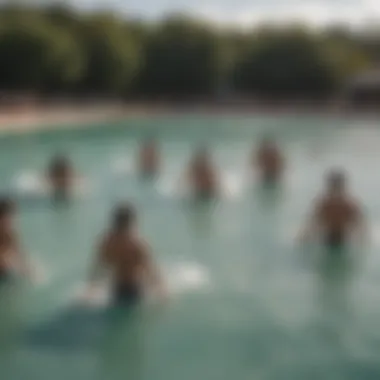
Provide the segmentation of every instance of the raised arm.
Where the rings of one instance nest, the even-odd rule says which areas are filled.
[[[35,281],[36,274],[26,254],[17,237],[14,237],[12,243],[11,255],[10,259],[11,261],[11,265],[18,271],[22,274]]]
[[[301,228],[298,238],[299,241],[304,242],[308,240],[318,232],[320,227],[320,222],[321,214],[323,209],[323,205],[321,201],[318,201],[313,207],[310,214],[309,215],[306,219],[305,223]]]
[[[369,228],[366,216],[364,210],[355,202],[353,202],[351,207],[352,207],[354,219],[353,217],[354,224],[353,227],[355,231],[353,232],[357,234],[357,235],[361,243],[366,244],[369,240]]]

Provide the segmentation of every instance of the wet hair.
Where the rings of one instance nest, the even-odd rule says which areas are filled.
[[[339,169],[333,169],[328,173],[327,178],[327,183],[330,188],[334,188],[334,189],[338,188],[342,188],[345,186],[346,182],[346,174],[343,170]]]
[[[15,209],[15,205],[13,201],[8,197],[3,197],[5,196],[1,197],[0,198],[0,218],[2,218],[11,214],[14,213]]]
[[[113,216],[113,228],[117,230],[128,229],[129,229],[136,219],[136,213],[135,209],[132,205],[128,203],[124,203],[117,206],[114,211]]]
[[[69,161],[68,157],[64,154],[60,153],[62,154],[58,154],[53,158],[53,162],[55,163],[62,164],[67,164]]]
[[[71,163],[69,159],[66,155],[62,154],[58,154],[51,160],[50,167],[50,172],[55,173],[60,173],[63,171],[70,170],[72,166],[71,167]]]

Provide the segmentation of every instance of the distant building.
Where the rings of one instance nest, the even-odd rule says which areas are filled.
[[[348,104],[352,106],[367,107],[380,107],[380,69],[376,69],[378,70],[373,70],[362,73],[351,79],[347,84],[344,90],[344,96],[345,100]]]

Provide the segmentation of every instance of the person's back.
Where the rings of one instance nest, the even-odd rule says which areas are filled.
[[[283,158],[279,149],[275,144],[275,143],[269,140],[265,140],[259,148],[255,161],[258,167],[260,174],[262,180],[267,181],[275,181],[279,180],[282,174],[284,165]]]
[[[106,238],[103,249],[114,282],[118,284],[129,285],[133,285],[138,284],[141,280],[141,275],[143,268],[144,261],[142,256],[143,244],[139,239],[131,234],[115,231],[117,232],[110,232]]]
[[[334,231],[338,230],[341,231],[345,231],[348,229],[356,222],[356,218],[358,211],[357,207],[353,201],[349,197],[345,196],[337,197],[331,197],[327,196],[320,201],[319,207],[319,219],[321,224],[325,230]]]
[[[218,184],[216,172],[211,161],[211,159],[208,155],[207,151],[201,150],[195,157],[190,165],[190,179],[193,189],[197,195],[213,196],[217,194],[218,190]]]
[[[14,226],[14,221],[15,207],[12,201],[7,198],[1,198],[0,201],[0,280],[9,277],[15,270],[25,275],[29,276],[33,275],[31,269],[27,263],[24,254],[21,250],[17,232]]]
[[[160,159],[158,146],[154,140],[150,140],[145,142],[143,146],[140,148],[139,157],[139,164],[138,162],[140,174],[146,176],[153,176],[158,174],[160,163]]]
[[[14,209],[13,205],[10,200],[3,199],[5,200],[0,200],[0,275],[6,275],[10,272],[11,268],[11,256],[15,253],[13,252],[16,248],[17,240],[12,221],[13,217]]]
[[[155,286],[161,293],[163,286],[158,271],[153,264],[147,244],[136,234],[135,227],[136,214],[131,205],[123,205],[116,209],[113,219],[113,223],[110,230],[102,240],[100,246],[94,274],[93,277],[96,277],[98,272],[104,269],[109,269],[112,281],[114,300],[118,303],[124,303],[131,304],[135,303],[141,299],[143,295],[143,287],[146,280]]]
[[[326,182],[327,190],[317,203],[313,211],[310,227],[311,230],[318,231],[324,244],[329,247],[339,247],[345,245],[353,232],[363,232],[364,226],[364,222],[362,213],[358,204],[348,193],[346,189],[346,179],[343,172],[339,171],[331,171],[328,176]]]
[[[71,163],[65,156],[61,156],[61,155],[54,158],[51,163],[48,172],[48,178],[51,186],[55,192],[67,193],[70,189],[72,185],[74,175]]]

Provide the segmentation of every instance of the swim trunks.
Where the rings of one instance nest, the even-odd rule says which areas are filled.
[[[0,284],[1,284],[7,281],[11,278],[11,274],[8,270],[4,269],[0,269]]]
[[[215,199],[216,195],[214,191],[210,190],[201,190],[195,192],[195,198],[200,201],[209,201]]]
[[[113,291],[113,299],[115,304],[119,305],[128,306],[132,306],[137,304],[141,299],[141,287],[136,284],[115,284]]]
[[[68,189],[64,189],[62,188],[60,189],[56,189],[53,194],[54,200],[58,202],[64,202],[68,201],[69,197],[69,193]]]
[[[342,249],[345,245],[345,234],[341,231],[330,231],[326,233],[324,241],[325,245],[327,248],[336,250],[337,249]]]

